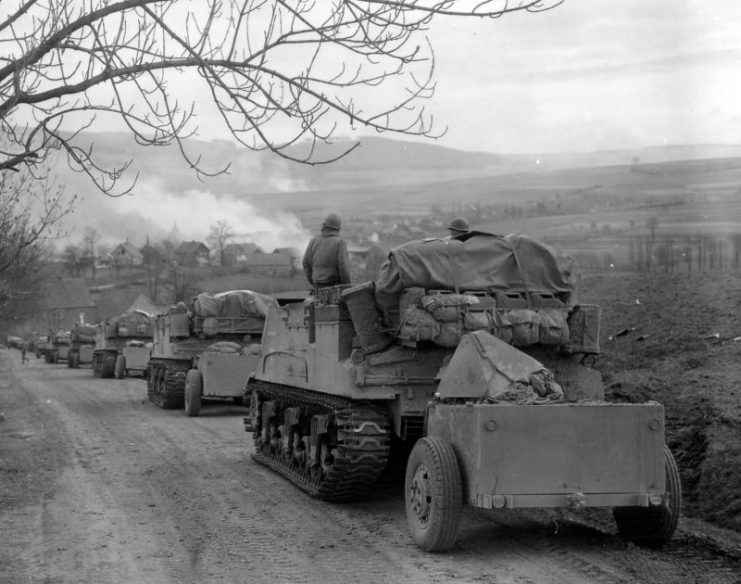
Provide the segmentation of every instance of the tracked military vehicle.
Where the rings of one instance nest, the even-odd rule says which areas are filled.
[[[257,364],[265,317],[274,300],[267,296],[248,290],[238,290],[216,294],[204,293],[195,298],[192,311],[182,303],[156,319],[148,385],[148,397],[154,404],[165,409],[184,408],[186,415],[193,417],[200,415],[202,398],[229,398],[241,404],[247,379],[254,371]]]
[[[70,345],[70,331],[63,329],[58,329],[56,330],[50,329],[49,334],[49,347],[45,354],[45,362],[52,364],[55,364],[61,361],[67,362]]]
[[[533,239],[518,235],[504,237],[475,232],[460,238],[413,242],[393,249],[377,281],[350,288],[320,289],[315,296],[272,307],[266,321],[261,359],[251,383],[250,417],[245,419],[245,428],[253,434],[255,460],[275,470],[312,495],[331,500],[365,498],[396,452],[406,459],[404,496],[411,537],[425,551],[442,551],[454,545],[462,504],[486,509],[611,507],[622,536],[639,544],[658,546],[669,540],[677,524],[681,495],[676,465],[664,442],[664,412],[660,404],[612,404],[605,402],[601,375],[592,367],[599,353],[599,307],[574,303],[574,263]]]
[[[34,350],[36,358],[40,358],[43,356],[46,361],[46,356],[50,348],[49,335],[38,335],[34,340]]]
[[[133,371],[141,375],[146,375],[153,334],[152,315],[140,310],[134,310],[110,319],[106,322],[96,325],[95,348],[93,352],[92,369],[95,376],[106,378],[114,377],[120,380]]]
[[[68,354],[67,362],[69,368],[77,368],[81,365],[92,364],[93,353],[95,346],[96,325],[75,323],[70,333],[70,348]]]

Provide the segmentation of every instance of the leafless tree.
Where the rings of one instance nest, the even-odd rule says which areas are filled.
[[[215,224],[210,226],[210,232],[207,239],[211,244],[215,246],[218,251],[219,257],[219,264],[224,266],[224,250],[229,240],[233,238],[235,234],[229,223],[225,220],[220,220]]]
[[[59,222],[72,210],[76,197],[67,197],[62,186],[52,187],[49,179],[37,181],[26,170],[16,173],[0,173],[0,314],[8,312],[10,306],[15,304],[15,308],[28,303],[39,285],[47,252],[45,241],[62,235]]]
[[[116,183],[131,161],[112,167],[100,163],[80,137],[80,130],[95,127],[98,116],[114,115],[142,145],[175,145],[199,176],[225,171],[226,167],[205,169],[200,158],[186,149],[185,139],[197,131],[196,116],[206,104],[193,101],[197,83],[206,90],[226,129],[241,144],[255,150],[267,149],[289,159],[315,164],[330,162],[352,150],[356,144],[319,152],[316,147],[331,143],[341,123],[403,134],[433,136],[440,134],[422,103],[434,93],[434,54],[424,34],[433,19],[471,16],[496,18],[512,12],[550,10],[564,0],[284,0],[203,0],[191,3],[163,0],[5,0],[0,7],[0,127],[11,143],[0,151],[0,171],[38,163],[56,149],[65,152],[73,168],[89,175],[100,189],[109,194],[125,194],[131,186]]]

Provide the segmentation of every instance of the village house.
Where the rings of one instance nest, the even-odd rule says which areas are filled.
[[[119,267],[129,267],[142,265],[143,261],[143,257],[139,250],[131,243],[127,239],[125,242],[117,245],[111,252],[112,261],[114,266]]]
[[[265,251],[256,244],[249,242],[245,243],[232,243],[228,244],[224,247],[223,258],[223,265],[234,265],[245,264],[250,256],[257,253],[262,255]]]
[[[81,278],[67,279],[59,278],[49,282],[45,288],[45,305],[42,312],[42,320],[36,324],[38,330],[57,329],[62,328],[71,330],[73,323],[95,323],[97,315],[95,305],[92,300],[85,280]]]
[[[180,244],[175,250],[175,257],[179,266],[204,266],[210,264],[209,254],[210,250],[204,243],[197,241],[187,241]]]
[[[293,251],[289,252],[276,250],[272,253],[258,253],[250,255],[244,263],[248,268],[250,272],[269,276],[282,277],[293,277],[300,268],[298,258]]]

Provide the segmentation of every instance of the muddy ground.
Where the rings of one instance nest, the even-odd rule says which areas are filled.
[[[601,346],[604,353],[596,366],[603,372],[608,400],[635,402],[655,400],[665,405],[667,422],[667,441],[677,460],[684,492],[684,513],[741,532],[741,274],[702,273],[691,274],[621,273],[584,276],[579,287],[580,302],[599,304],[602,308]]]

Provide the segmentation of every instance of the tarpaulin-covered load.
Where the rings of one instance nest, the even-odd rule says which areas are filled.
[[[110,319],[106,332],[106,338],[127,337],[138,337],[153,338],[152,315],[142,310],[135,310]]]
[[[215,294],[209,293],[199,294],[196,298],[194,304],[196,315],[204,318],[209,316],[218,317],[244,318],[249,316],[265,318],[271,305],[275,303],[274,298],[249,290],[234,290]]]
[[[196,330],[207,336],[215,336],[221,333],[255,333],[261,331],[270,306],[276,302],[273,298],[250,290],[236,290],[216,294],[208,293],[203,293],[197,296],[194,302],[194,307],[196,319]]]
[[[73,342],[87,344],[94,344],[95,342],[96,326],[91,324],[76,324],[71,332],[71,341]]]
[[[449,238],[410,242],[392,250],[375,283],[377,298],[383,309],[398,306],[399,297],[404,289],[418,287],[428,290],[473,291],[503,291],[514,290],[569,296],[574,290],[574,261],[570,258],[558,255],[553,248],[524,235],[514,234],[505,237],[481,232],[474,232],[464,241]]]
[[[465,333],[485,331],[510,344],[520,346],[538,344],[562,346],[574,351],[599,352],[594,342],[585,348],[583,341],[598,329],[598,319],[589,319],[589,327],[581,326],[578,335],[572,335],[569,328],[578,328],[569,320],[574,308],[569,304],[574,290],[575,266],[571,258],[558,255],[551,247],[522,235],[499,236],[475,231],[466,241],[448,239],[411,242],[392,250],[375,283],[376,300],[387,327],[395,331],[398,338],[411,342],[430,341],[443,347],[456,347]]]
[[[52,338],[52,343],[57,344],[70,344],[70,331],[62,330],[64,329],[59,329],[53,333]]]

